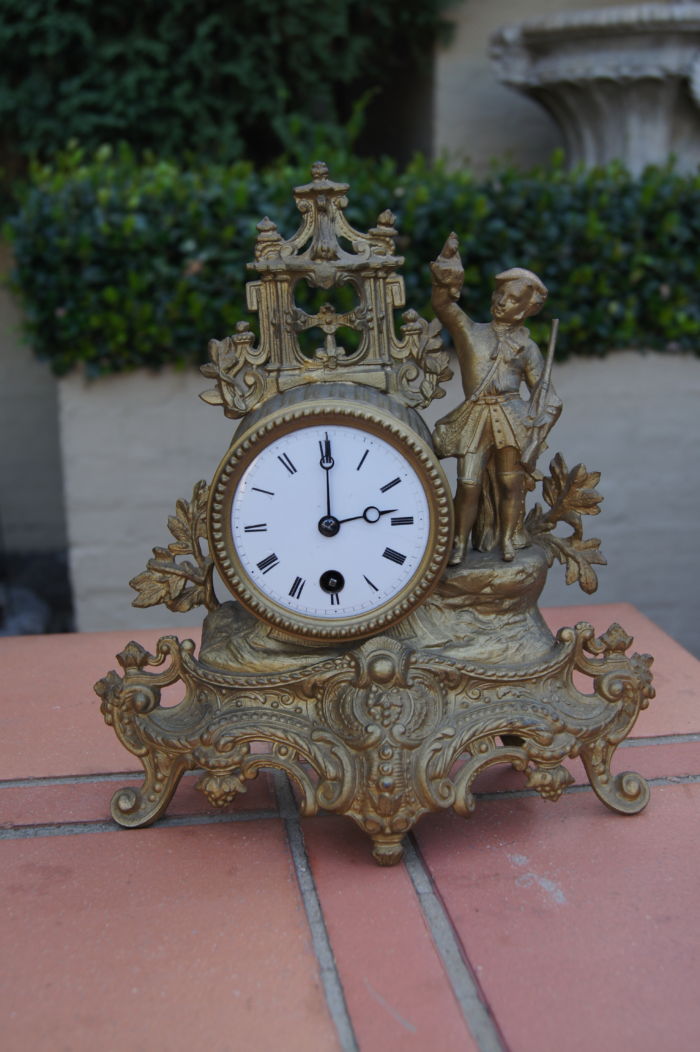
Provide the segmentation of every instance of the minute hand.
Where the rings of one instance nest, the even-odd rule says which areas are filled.
[[[398,509],[389,509],[381,510],[373,506],[367,506],[361,514],[339,520],[339,524],[362,519],[369,523],[374,523],[378,521],[381,516],[394,512]]]
[[[332,517],[331,507],[330,486],[330,471],[334,465],[334,460],[331,453],[331,443],[326,432],[323,442],[319,440],[319,445],[321,453],[320,465],[325,472],[326,494],[326,514],[329,518]]]

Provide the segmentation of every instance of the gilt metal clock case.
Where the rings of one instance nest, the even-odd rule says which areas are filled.
[[[117,656],[123,674],[111,671],[95,685],[105,719],[144,768],[144,783],[116,791],[111,813],[122,826],[143,827],[163,814],[184,771],[200,769],[198,787],[215,807],[227,806],[263,768],[293,779],[304,815],[327,812],[350,816],[371,838],[376,862],[393,866],[402,856],[402,840],[421,815],[450,808],[466,818],[475,809],[474,779],[502,762],[523,773],[528,788],[553,801],[575,780],[562,761],[580,755],[593,790],[606,805],[623,814],[639,813],[649,800],[649,785],[635,772],[612,773],[612,756],[653,694],[650,655],[626,653],[633,640],[616,624],[598,637],[586,622],[551,633],[537,606],[552,561],[566,563],[567,579],[591,593],[598,583],[593,566],[604,562],[597,539],[584,539],[580,517],[598,513],[597,473],[554,456],[548,478],[533,470],[529,483],[542,479],[542,500],[524,517],[524,503],[512,501],[505,509],[497,478],[484,480],[478,524],[482,550],[489,535],[511,539],[504,526],[519,519],[524,546],[469,552],[465,563],[449,565],[453,516],[450,493],[420,411],[442,396],[451,372],[438,318],[427,322],[412,308],[395,317],[406,300],[394,215],[386,209],[366,233],[352,227],[345,215],[348,185],[329,180],[326,164],[317,162],[309,182],[293,190],[302,223],[288,239],[267,216],[259,222],[245,299],[258,324],[240,320],[230,335],[211,342],[203,373],[213,384],[201,397],[240,424],[210,483],[200,480],[167,521],[172,541],[156,547],[144,570],[131,580],[140,608],[164,603],[172,612],[206,608],[199,651],[192,640],[163,636],[152,653],[133,641]],[[433,300],[458,337],[470,323],[456,305],[463,271],[454,234],[433,266]],[[217,598],[215,569],[240,603]],[[179,683],[183,693],[177,705],[162,705],[163,692]],[[566,537],[553,532],[560,521],[573,531]],[[548,402],[544,373],[540,401]]]

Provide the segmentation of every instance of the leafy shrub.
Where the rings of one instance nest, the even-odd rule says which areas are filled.
[[[139,164],[126,146],[115,152],[105,146],[92,158],[76,147],[52,165],[34,166],[16,215],[9,222],[16,262],[14,285],[23,303],[27,333],[35,349],[61,375],[82,362],[90,375],[204,360],[208,338],[228,335],[238,320],[247,317],[243,289],[258,221],[268,214],[287,236],[299,225],[290,187],[309,180],[308,168],[288,161],[259,171],[246,162],[188,167],[158,160]],[[451,228],[459,234],[466,274],[463,304],[475,317],[487,319],[492,275],[518,264],[535,270],[551,290],[544,317],[531,322],[534,337],[545,344],[551,316],[561,317],[558,354],[603,354],[612,347],[694,348],[700,347],[700,260],[695,248],[700,238],[700,176],[682,176],[669,169],[652,169],[634,179],[619,164],[589,172],[566,173],[559,161],[530,174],[502,168],[483,179],[417,158],[403,171],[390,159],[367,161],[331,150],[330,176],[352,184],[347,216],[354,225],[366,230],[386,206],[397,213],[409,305],[430,316],[428,260],[435,258]]]
[[[0,0],[0,120],[5,154],[49,158],[74,138],[91,150],[106,142],[126,141],[138,151],[149,148],[168,158],[199,154],[226,162],[245,156],[260,160],[274,156],[287,144],[298,121],[335,123],[347,121],[352,103],[367,87],[390,88],[398,72],[429,60],[434,40],[444,38],[450,27],[442,15],[450,0],[335,0],[331,3],[303,0],[145,0],[132,5],[119,0]]]

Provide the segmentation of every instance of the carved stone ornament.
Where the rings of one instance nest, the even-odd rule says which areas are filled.
[[[649,164],[665,164],[673,154],[680,170],[693,171],[700,161],[700,2],[649,3],[556,13],[500,28],[491,40],[491,57],[499,80],[538,101],[556,121],[563,135],[569,163],[594,167],[619,158],[636,175]]]
[[[409,313],[401,339],[396,340],[391,311],[404,300],[394,247],[394,217],[384,212],[368,235],[358,234],[344,220],[346,186],[328,181],[325,165],[316,164],[311,183],[294,191],[304,221],[297,235],[286,242],[269,219],[260,224],[248,301],[260,311],[260,343],[247,328],[211,346],[212,364],[203,370],[218,383],[205,399],[244,419],[210,484],[200,481],[167,522],[172,538],[132,581],[138,607],[162,603],[172,610],[207,609],[199,654],[192,641],[164,635],[153,654],[131,641],[117,657],[122,673],[111,671],[95,685],[104,718],[145,769],[142,787],[120,789],[112,800],[112,816],[123,827],[146,826],[164,813],[184,771],[200,770],[199,788],[215,807],[230,806],[262,768],[283,771],[295,782],[305,816],[322,811],[348,815],[370,836],[377,863],[390,866],[402,859],[402,839],[422,815],[450,808],[467,818],[476,807],[475,780],[487,768],[503,763],[523,773],[524,784],[552,802],[574,781],[564,761],[580,755],[595,794],[622,815],[638,813],[650,798],[647,783],[636,773],[612,774],[610,760],[653,694],[650,656],[629,653],[633,640],[616,624],[598,638],[586,622],[550,633],[536,605],[554,560],[565,565],[567,581],[595,591],[595,565],[605,563],[597,540],[583,538],[582,516],[599,513],[598,475],[555,454],[544,480],[535,465],[562,406],[550,381],[555,332],[545,361],[521,322],[543,304],[547,290],[533,273],[518,267],[497,276],[490,323],[474,323],[457,305],[464,271],[453,234],[432,266],[436,324]],[[432,438],[414,408],[436,397],[447,370],[438,330],[442,321],[452,338],[464,380],[465,403],[439,422]],[[350,282],[359,307],[343,314],[321,303],[312,315],[293,305],[294,286],[301,280],[330,294]],[[452,503],[438,457],[458,456],[458,488]],[[305,357],[295,337],[312,326],[324,334],[319,349]],[[340,326],[361,334],[349,350],[335,342]],[[220,604],[213,587],[217,571],[235,599]],[[525,513],[525,494],[542,483],[542,500]],[[179,703],[163,706],[163,690],[179,686]]]

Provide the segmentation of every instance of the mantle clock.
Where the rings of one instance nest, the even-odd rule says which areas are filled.
[[[240,321],[231,337],[211,341],[203,373],[214,385],[200,397],[238,423],[210,480],[200,481],[167,522],[172,538],[132,581],[138,607],[162,603],[174,612],[206,608],[201,647],[166,634],[152,654],[133,641],[117,656],[122,673],[110,672],[95,685],[105,720],[144,767],[144,785],[115,792],[111,815],[123,827],[147,826],[164,813],[184,771],[200,770],[199,788],[215,806],[228,806],[262,768],[277,768],[295,782],[304,815],[331,811],[349,816],[370,836],[375,861],[390,866],[402,858],[402,839],[422,815],[451,807],[466,818],[475,808],[474,779],[495,763],[521,770],[527,786],[553,801],[574,781],[562,761],[581,755],[592,789],[605,804],[624,815],[638,812],[648,803],[648,784],[636,773],[611,774],[611,757],[652,694],[649,656],[627,653],[632,641],[617,624],[598,638],[586,622],[551,634],[536,607],[549,567],[557,559],[587,592],[596,588],[593,564],[604,562],[596,540],[583,541],[580,515],[598,512],[597,476],[556,456],[544,481],[535,464],[560,407],[551,385],[551,352],[545,364],[521,323],[538,295],[535,276],[519,268],[498,277],[491,325],[473,323],[457,306],[462,270],[454,234],[432,266],[436,320],[428,322],[410,308],[395,322],[405,297],[394,215],[385,210],[366,234],[352,228],[345,217],[348,185],[334,182],[319,161],[309,182],[293,191],[302,220],[296,235],[286,240],[268,217],[260,221],[246,297],[259,331]],[[430,431],[421,415],[452,375],[442,339],[443,325],[452,336],[464,374],[482,368],[462,407]],[[453,497],[440,461],[456,454],[460,481]],[[541,482],[544,501],[525,516],[524,495]],[[182,692],[178,705],[162,707],[160,692],[176,683]],[[520,380],[531,388],[530,415],[518,409]],[[571,536],[553,533],[559,521],[574,527]],[[487,501],[489,478],[497,497]],[[444,435],[458,435],[452,450]]]

